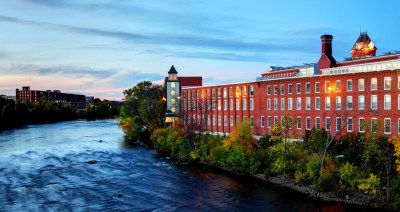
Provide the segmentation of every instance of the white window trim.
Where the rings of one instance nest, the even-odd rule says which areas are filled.
[[[288,110],[293,110],[293,99],[291,98],[288,98]],[[291,100],[292,104],[291,103],[291,108],[289,108],[290,103],[289,105],[289,99]],[[400,100],[400,96],[399,94],[399,98]],[[400,105],[399,103],[399,107],[400,109]]]
[[[362,131],[361,130],[361,120],[364,120],[364,124],[365,124],[365,118],[364,117],[360,117],[358,123],[358,131],[360,132],[365,132],[366,125],[365,127],[364,125],[364,130]]]
[[[310,82],[306,82],[305,88],[306,88],[305,94],[306,93],[307,94],[311,93],[311,83]],[[307,90],[307,86],[308,84],[310,88],[308,92]]]
[[[347,132],[353,132],[354,128],[354,124],[353,119],[352,117],[348,117],[347,120]],[[351,124],[352,128],[351,131],[350,129],[349,131],[349,120],[353,121],[352,122],[352,126]]]
[[[372,91],[376,91],[378,86],[378,82],[377,78],[371,78],[370,81],[371,82],[370,85],[370,90]],[[372,82],[373,79],[376,79],[376,89],[373,89],[372,86],[373,85]]]
[[[384,77],[384,90],[391,90],[391,77]],[[385,84],[386,79],[389,79],[390,83],[390,88],[386,89]]]
[[[371,110],[378,110],[379,106],[378,108],[378,100],[377,95],[371,95]],[[376,97],[376,108],[373,108],[373,100],[372,102],[373,97]]]
[[[384,126],[383,124],[384,128],[384,134],[391,134],[391,118],[384,118]],[[386,125],[385,127],[386,120],[389,120],[390,125],[389,130],[389,132],[386,132]]]
[[[265,117],[263,116],[262,115],[260,121],[260,125],[263,129],[265,126]],[[264,119],[264,123],[263,121]]]
[[[308,116],[306,118],[306,130],[311,130],[311,118],[312,117]],[[309,120],[309,125],[308,127],[307,120]]]
[[[311,110],[311,97],[306,97],[306,110]]]
[[[327,131],[331,131],[332,125],[332,118],[330,117],[325,117],[325,130]],[[328,120],[327,122],[328,118],[330,121],[330,127],[328,130],[327,126]]]
[[[359,95],[358,98],[358,102],[357,106],[358,110],[364,110],[365,108],[365,96],[363,95]],[[360,108],[360,97],[363,97],[364,99],[364,107],[362,108]]]
[[[302,122],[301,124],[302,120],[301,116],[297,116],[296,121],[297,122],[296,125],[297,125],[296,128],[299,129],[302,129]],[[299,123],[298,120],[300,117],[300,121]],[[299,124],[300,122],[300,128],[299,128]]]
[[[352,96],[347,96],[346,97],[346,106],[347,110],[353,110],[354,106],[353,102],[354,103]],[[348,98],[350,97],[351,98],[351,102],[352,106],[350,109],[348,106]]]
[[[351,79],[350,79],[346,81],[346,91],[348,92],[352,92],[353,90],[353,84]],[[348,87],[348,82],[351,82],[351,86],[352,88],[350,91]]]
[[[325,110],[330,110],[332,106],[331,99],[330,97],[325,97],[325,105],[323,106],[325,106]],[[326,107],[327,105],[327,99],[329,99],[329,105],[330,103],[329,108]]]
[[[315,127],[318,129],[322,129],[321,128],[321,118],[318,116],[319,117],[315,117]],[[318,121],[317,121],[319,118],[319,126],[320,124],[319,128],[317,126]]]
[[[321,87],[321,86],[320,82],[315,82],[315,93],[320,93]],[[319,84],[319,91],[317,91],[317,84]]]
[[[391,103],[392,105],[391,99],[391,95],[387,94],[385,96],[384,94],[384,99],[383,103],[384,105],[384,110],[391,110]],[[390,101],[389,108],[386,108],[386,97],[389,96]]]
[[[321,98],[319,97],[315,97],[315,110],[320,110],[321,106]],[[319,99],[319,108],[317,108],[317,99]]]
[[[359,79],[358,80],[358,85],[357,83],[358,89],[358,91],[365,91],[365,79],[363,78]],[[363,89],[360,89],[360,80],[363,80]]]

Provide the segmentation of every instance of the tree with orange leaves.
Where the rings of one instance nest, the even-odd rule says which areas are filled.
[[[235,127],[231,134],[225,139],[223,141],[224,148],[231,149],[236,145],[239,145],[246,153],[250,153],[254,151],[259,145],[257,141],[254,138],[251,131],[250,122],[247,118],[244,122],[239,123],[237,127]]]
[[[398,136],[394,136],[390,138],[389,137],[389,142],[393,144],[394,146],[394,155],[396,158],[396,162],[395,160],[396,166],[396,171],[400,173],[400,136],[396,135]]]

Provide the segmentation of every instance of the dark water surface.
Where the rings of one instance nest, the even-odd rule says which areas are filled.
[[[0,133],[0,211],[7,211],[364,211],[368,209],[355,206],[351,206],[338,203],[326,203],[307,198],[302,194],[277,186],[261,183],[245,178],[240,178],[206,168],[177,164],[159,156],[153,151],[139,147],[134,148],[124,143],[122,132],[118,129],[116,120],[104,121],[77,121],[40,125],[31,125],[24,128]],[[96,159],[97,163],[82,163]]]

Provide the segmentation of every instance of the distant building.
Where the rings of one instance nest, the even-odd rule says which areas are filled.
[[[85,99],[86,103],[92,103],[94,99],[94,96],[86,96]]]
[[[187,87],[172,95],[172,83],[176,78],[167,80],[167,97],[168,105],[167,110],[172,111],[175,100],[180,99],[180,111],[175,108],[174,114],[180,113],[187,118],[190,123],[211,132],[230,133],[237,124],[245,119],[250,119],[253,134],[258,135],[271,134],[273,126],[280,123],[285,115],[289,115],[295,118],[294,133],[305,135],[305,131],[314,128],[323,128],[327,131],[334,132],[338,131],[345,125],[343,132],[364,132],[368,129],[374,132],[381,121],[384,135],[395,135],[400,134],[400,52],[390,52],[375,57],[377,48],[366,33],[361,33],[350,52],[352,57],[338,63],[332,55],[332,35],[321,35],[321,54],[317,63],[312,63],[290,67],[272,67],[254,81],[208,86]],[[344,120],[340,114],[348,111],[348,116]]]
[[[30,86],[25,86],[21,88],[23,89],[22,90],[16,89],[16,100],[26,101],[35,103],[39,101],[41,97],[45,97],[49,100],[52,100],[58,103],[63,104],[67,104],[77,109],[84,109],[85,107],[86,102],[85,95],[63,93],[59,90],[53,90],[55,91],[48,90],[44,91],[34,90],[30,90]]]

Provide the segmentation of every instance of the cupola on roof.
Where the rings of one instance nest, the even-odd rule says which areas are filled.
[[[352,50],[351,48],[352,59],[356,59],[363,58],[371,57],[376,55],[376,51],[377,49],[372,41],[366,32],[362,32],[353,46]]]

